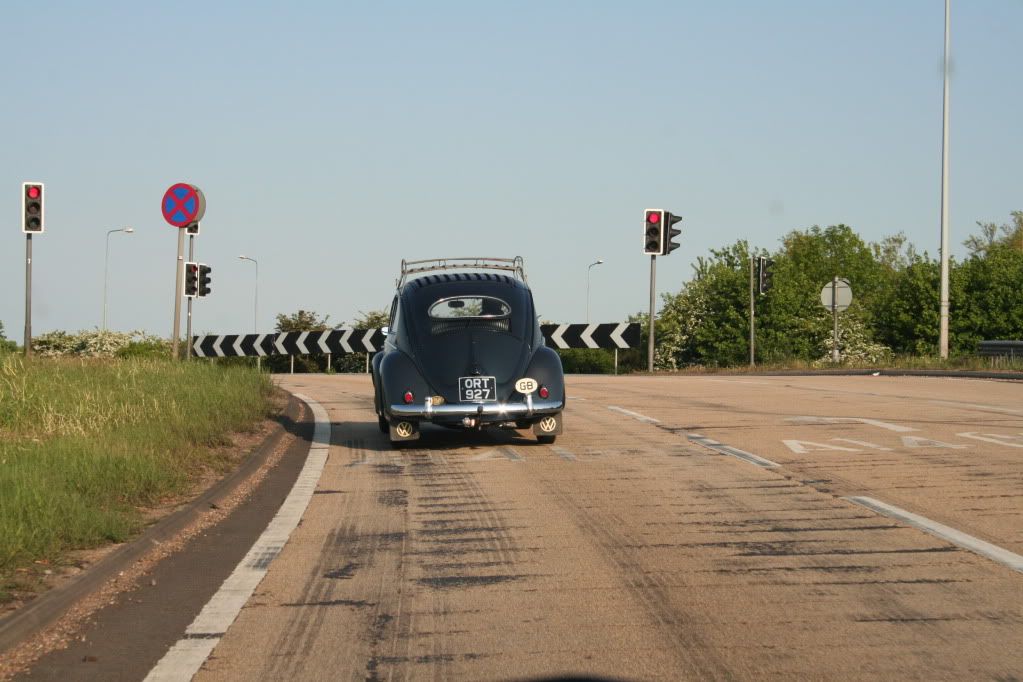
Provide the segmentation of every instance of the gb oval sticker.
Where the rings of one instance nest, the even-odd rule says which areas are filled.
[[[538,386],[537,381],[531,378],[521,378],[514,384],[517,391],[523,394],[530,394],[537,390]]]

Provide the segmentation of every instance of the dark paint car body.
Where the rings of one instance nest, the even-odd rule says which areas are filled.
[[[541,442],[552,442],[561,429],[565,397],[563,370],[558,354],[544,344],[531,292],[524,278],[488,272],[440,272],[406,280],[405,263],[391,312],[384,350],[374,356],[372,365],[375,405],[381,430],[389,433],[393,443],[418,439],[421,422],[457,428],[478,429],[488,427],[532,428]],[[514,260],[519,266],[513,273],[521,274],[521,259]],[[460,391],[460,379],[471,387]],[[440,271],[453,266],[437,266]]]

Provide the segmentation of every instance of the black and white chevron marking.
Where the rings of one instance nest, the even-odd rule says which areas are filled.
[[[586,348],[625,349],[638,347],[640,343],[640,323],[595,323],[593,324],[550,324],[540,326],[547,345],[557,349]]]
[[[287,332],[273,334],[213,335],[195,336],[192,340],[194,354],[198,357],[223,357],[321,354],[344,355],[354,353],[377,352],[382,349],[385,338],[380,329],[338,329],[323,331]],[[625,349],[638,347],[640,342],[640,325],[636,323],[605,323],[601,324],[560,324],[542,325],[541,329],[548,346],[559,349],[578,348],[590,348]]]
[[[383,346],[385,337],[380,329],[359,330],[353,329],[299,332],[285,332],[272,334],[226,335],[208,335],[192,337],[193,349],[196,357],[227,357],[250,356],[322,354],[343,355],[353,353],[378,352]]]

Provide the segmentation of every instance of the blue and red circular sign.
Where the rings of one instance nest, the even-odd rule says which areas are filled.
[[[205,197],[199,188],[193,185],[185,183],[178,183],[171,186],[166,192],[163,198],[161,208],[164,219],[171,225],[178,228],[184,228],[200,221],[205,213]]]

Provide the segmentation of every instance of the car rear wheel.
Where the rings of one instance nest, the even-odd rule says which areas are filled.
[[[539,435],[541,436],[537,436],[537,442],[540,444],[552,444],[556,441],[556,436],[552,435],[548,436]]]
[[[382,416],[378,415],[378,427],[381,433],[385,433],[385,434],[389,433],[389,424],[387,420]]]

